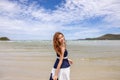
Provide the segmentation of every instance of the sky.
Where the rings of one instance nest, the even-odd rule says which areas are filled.
[[[120,0],[0,0],[0,37],[5,36],[11,39],[12,40],[52,40],[55,32],[61,32],[66,36],[64,37],[68,40],[80,39],[97,37],[106,34],[120,34]]]

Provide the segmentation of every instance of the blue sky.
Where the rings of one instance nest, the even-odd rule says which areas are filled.
[[[57,31],[63,32],[67,40],[78,39],[80,39],[96,37],[109,33],[116,34],[120,34],[120,0],[0,0],[0,37],[4,36],[8,37],[12,40],[52,40],[53,36],[53,34]]]

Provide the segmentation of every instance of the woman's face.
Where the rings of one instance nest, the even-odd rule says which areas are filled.
[[[65,39],[63,35],[61,33],[58,37],[58,39],[60,43],[64,43],[65,41]]]

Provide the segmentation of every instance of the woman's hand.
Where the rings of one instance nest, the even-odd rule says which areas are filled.
[[[53,77],[53,80],[57,80],[58,78],[55,74]]]
[[[72,63],[74,62],[70,59],[68,59],[70,65],[74,64]]]

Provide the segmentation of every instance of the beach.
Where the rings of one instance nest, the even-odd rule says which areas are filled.
[[[55,59],[56,61],[56,56],[55,52],[53,48],[52,41],[0,41],[0,80],[48,80],[50,75],[51,70],[54,64]],[[67,49],[69,53],[69,58],[73,60],[73,65],[71,65],[71,72],[70,76],[71,80],[120,80],[120,40],[80,40],[78,41],[67,41]]]

